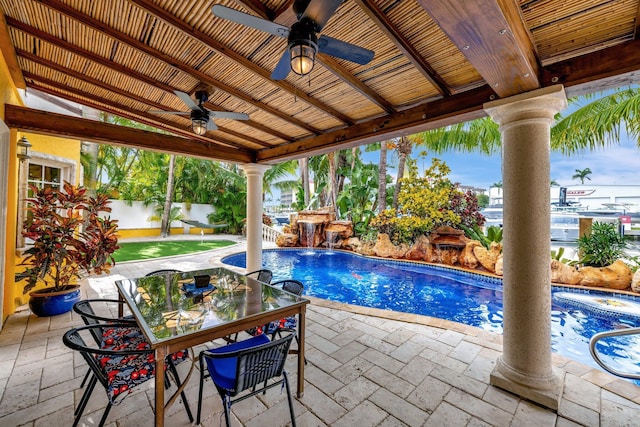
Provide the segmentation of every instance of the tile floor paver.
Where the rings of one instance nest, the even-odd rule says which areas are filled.
[[[640,387],[566,358],[553,355],[554,365],[566,369],[565,386],[558,414],[489,385],[488,377],[502,348],[502,337],[479,329],[443,320],[339,304],[313,298],[308,308],[307,361],[304,397],[293,400],[298,426],[374,426],[385,427],[414,426],[475,427],[498,426],[640,426],[640,422]],[[0,427],[27,426],[68,426],[72,423],[73,411],[82,395],[80,384],[87,368],[81,357],[61,344],[61,335],[71,327],[81,325],[81,320],[73,313],[43,319],[32,316],[27,309],[22,309],[7,319],[0,334]],[[116,296],[113,281],[118,278],[139,276],[156,269],[167,268],[193,270],[212,266],[223,254],[244,250],[243,243],[225,250],[175,258],[120,264],[113,269],[111,276],[84,279],[82,290],[83,297],[112,298]],[[234,426],[268,426],[287,425],[289,417],[285,394],[274,388],[267,393],[235,404],[232,408]],[[111,410],[106,427],[153,426],[153,384],[148,382]],[[222,419],[221,401],[208,379],[204,393],[202,426],[219,426]],[[95,425],[106,405],[105,393],[97,389],[88,404],[81,425]],[[181,403],[177,402],[167,412],[167,426],[190,426]],[[198,372],[194,373],[185,390],[195,417],[198,389]],[[295,385],[295,359],[293,355],[287,363],[291,384]],[[188,364],[179,367],[184,376]]]

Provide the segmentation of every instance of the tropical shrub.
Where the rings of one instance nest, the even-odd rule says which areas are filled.
[[[65,286],[78,280],[81,272],[100,274],[107,273],[115,263],[112,255],[118,248],[117,221],[103,215],[111,211],[107,194],[101,194],[94,198],[87,195],[85,187],[77,187],[65,181],[62,191],[49,187],[39,189],[34,185],[29,186],[33,196],[28,199],[28,213],[22,234],[26,238],[32,240],[32,245],[25,251],[21,265],[28,266],[21,275],[27,282],[23,289],[23,293],[27,293],[40,281],[46,286],[52,286],[55,291],[63,290]]]
[[[489,249],[492,242],[501,243],[503,238],[503,228],[496,226],[491,226],[487,228],[486,235],[478,225],[470,227],[461,224],[460,227],[465,233],[466,236],[472,239],[480,242],[485,248]]]
[[[587,266],[600,267],[611,265],[617,260],[625,256],[626,243],[623,236],[618,233],[615,224],[600,222],[594,222],[592,226],[591,234],[583,236],[578,239],[578,247],[581,258],[580,263]]]
[[[459,189],[459,185],[451,182],[447,177],[450,171],[447,165],[439,159],[432,159],[432,164],[430,168],[425,170],[424,177],[418,177],[416,166],[410,166],[409,177],[402,179],[399,197],[399,211],[387,210],[380,214],[372,220],[371,226],[379,232],[388,234],[394,243],[410,243],[416,240],[420,235],[427,234],[441,226],[450,226],[459,229],[461,224],[468,227],[481,226],[484,222],[484,217],[480,214],[477,199],[472,192],[464,192]]]

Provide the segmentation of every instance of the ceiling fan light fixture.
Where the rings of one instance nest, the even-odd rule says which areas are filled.
[[[200,135],[204,135],[207,131],[207,125],[209,118],[208,112],[196,110],[192,110],[191,115],[192,125],[192,129],[195,134]]]
[[[314,66],[316,51],[317,53],[317,45],[309,40],[298,40],[291,43],[289,50],[290,56],[291,70],[298,75],[303,76],[311,72]]]

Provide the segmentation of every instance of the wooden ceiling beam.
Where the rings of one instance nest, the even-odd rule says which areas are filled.
[[[3,10],[0,5],[0,52],[2,52],[10,75],[13,82],[17,88],[22,89],[26,88],[26,84],[23,77],[16,55],[13,43],[9,34],[7,24]]]
[[[162,119],[152,120],[118,109],[118,103],[113,109],[111,101],[107,106],[92,101],[80,96],[74,96],[59,90],[55,90],[48,86],[44,86],[36,81],[38,80],[27,79],[27,87],[34,89],[40,92],[81,104],[104,112],[163,130],[173,134],[196,140],[208,145],[212,144],[212,140],[200,136],[195,134],[186,128],[178,128],[175,123]]]
[[[353,0],[367,15],[376,25],[396,46],[403,54],[430,83],[444,96],[448,96],[452,95],[452,91],[444,80],[419,53],[413,46],[391,22],[375,2],[371,0]]]
[[[182,129],[173,122],[156,115],[135,111],[131,115],[145,118],[150,126],[156,126],[155,123],[161,123],[171,128],[165,130],[201,141],[207,143],[216,142],[231,147],[243,149],[247,149],[247,147],[239,144],[235,141],[229,140],[218,135],[210,136],[198,135],[190,131],[186,128]],[[107,99],[90,94],[76,88],[56,82],[44,77],[25,72],[25,78],[40,82],[63,92],[60,93],[69,92],[79,97],[74,101],[86,105],[88,98],[96,102],[94,105],[109,105],[116,108],[112,111],[131,111],[130,107],[118,103],[111,99]],[[231,131],[223,127],[218,128],[223,132],[233,135],[238,132]],[[271,147],[263,143],[255,143],[260,147]],[[111,114],[123,115],[121,112],[114,113]],[[97,109],[104,109],[104,107],[97,107]]]
[[[336,109],[313,98],[285,80],[271,80],[271,72],[264,69],[240,55],[204,33],[190,26],[185,22],[148,0],[128,0],[142,9],[164,21],[189,36],[198,40],[203,44],[230,59],[284,91],[303,100],[311,106],[329,115],[334,117],[348,125],[355,123],[351,118]],[[215,18],[212,13],[211,19]]]
[[[112,29],[89,16],[81,13],[66,5],[54,0],[40,0],[51,8],[70,17],[85,25],[102,32],[119,41],[126,43],[156,59],[163,62],[177,70],[186,73],[199,80],[247,103],[263,110],[283,120],[308,131],[314,134],[319,134],[322,132],[302,121],[288,115],[269,105],[257,100],[246,94],[200,71],[186,65],[169,56],[138,41],[127,35]],[[19,29],[28,28],[38,31],[38,38],[53,40],[49,43],[73,46],[65,41],[56,37],[51,36],[28,25],[12,19],[9,25]],[[107,59],[88,53],[102,65],[113,67],[113,63]],[[77,53],[81,48],[74,45],[72,52]],[[30,32],[27,29],[21,31]],[[116,36],[122,36],[121,40]]]
[[[554,84],[561,84],[565,86],[568,96],[572,97],[604,90],[637,84],[640,70],[640,38],[588,54],[547,65],[541,70],[541,81],[543,86],[548,86]]]
[[[115,72],[126,74],[150,86],[164,91],[175,97],[174,91],[178,89],[171,86],[150,78],[130,68],[120,66],[116,68],[113,62],[101,57],[61,39],[52,36],[26,24],[8,17],[8,22],[10,26],[19,30],[25,32],[73,53],[84,58],[100,64]],[[80,77],[78,73],[65,67],[61,67],[54,63],[24,50],[18,50],[19,55],[41,64],[65,73],[71,73],[77,77],[87,81],[88,77]],[[254,127],[272,135],[277,137],[281,137],[282,133],[271,129],[254,121],[250,120],[246,124],[257,124]],[[92,84],[109,90],[113,90],[113,86],[96,79],[91,79]],[[227,111],[218,106],[215,106],[216,111]],[[290,121],[288,116],[278,112],[284,116],[280,118]],[[153,105],[152,101],[148,101],[143,102],[149,105]],[[282,139],[291,141],[292,137],[282,138]],[[214,104],[208,103],[209,107],[213,109]],[[165,105],[160,109],[168,109]]]
[[[408,135],[486,116],[483,109],[483,104],[491,100],[495,95],[492,89],[486,85],[480,88],[447,97],[399,112],[393,114],[359,123],[348,128],[335,130],[316,137],[304,139],[292,143],[269,149],[260,150],[257,154],[259,163],[276,163],[280,161],[301,158],[330,152],[379,141],[403,135]]]
[[[324,153],[382,140],[401,135],[406,135],[478,118],[485,116],[482,104],[496,98],[492,88],[487,85],[480,88],[430,102],[393,114],[359,123],[346,129],[340,129],[315,137],[304,139],[278,147],[258,151],[258,161],[262,163],[272,163]],[[626,73],[631,81],[638,81],[637,73],[640,73],[640,40],[634,40],[575,58],[551,64],[540,71],[542,87],[563,84],[569,96],[576,96],[582,93],[592,93],[595,85],[601,85],[602,90],[613,87],[619,87],[619,80],[607,86],[608,79],[623,79]]]
[[[379,106],[382,110],[388,113],[394,113],[396,110],[394,106],[389,102],[366,85],[361,80],[357,79],[342,66],[332,57],[326,54],[318,53],[315,60],[320,63],[335,75],[355,90],[375,104]]]
[[[506,97],[535,89],[540,87],[539,75],[540,67],[535,48],[520,14],[518,3],[512,0],[477,0],[473,1],[461,0],[438,1],[418,0],[419,4],[424,8],[445,33],[500,97]]]
[[[6,104],[5,109],[5,122],[8,127],[30,132],[58,136],[63,136],[75,139],[142,149],[197,157],[215,160],[246,163],[253,163],[254,159],[251,153],[241,150],[204,144],[194,140],[116,125],[54,113]]]

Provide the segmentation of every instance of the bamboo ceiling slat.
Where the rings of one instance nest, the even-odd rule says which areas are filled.
[[[368,64],[361,65],[337,58],[320,58],[310,75],[302,78],[292,73],[282,82],[273,82],[269,77],[286,48],[287,40],[216,17],[211,12],[212,5],[219,4],[256,16],[268,15],[291,26],[293,17],[290,0],[257,0],[253,12],[240,0],[0,0],[0,7],[6,15],[9,35],[18,55],[18,65],[31,81],[27,84],[78,100],[170,129],[188,130],[190,123],[189,117],[172,114],[153,115],[149,110],[188,111],[188,107],[173,93],[174,88],[193,95],[194,90],[205,89],[210,95],[207,107],[216,110],[249,113],[250,121],[215,120],[221,130],[207,133],[214,146],[240,146],[255,150],[271,147],[345,128],[345,135],[350,135],[349,124],[377,120],[395,112],[461,93],[485,86],[483,64],[457,47],[425,10],[420,0],[369,0],[382,11],[382,21],[391,26],[411,48],[399,47],[354,0],[344,1],[327,23],[321,34],[371,49],[376,53]],[[518,0],[523,21],[535,47],[532,57],[543,66],[632,41],[636,31],[640,0]],[[51,38],[51,42],[38,38],[43,32]],[[402,52],[416,54],[417,62]],[[415,68],[422,63],[425,70]]]

